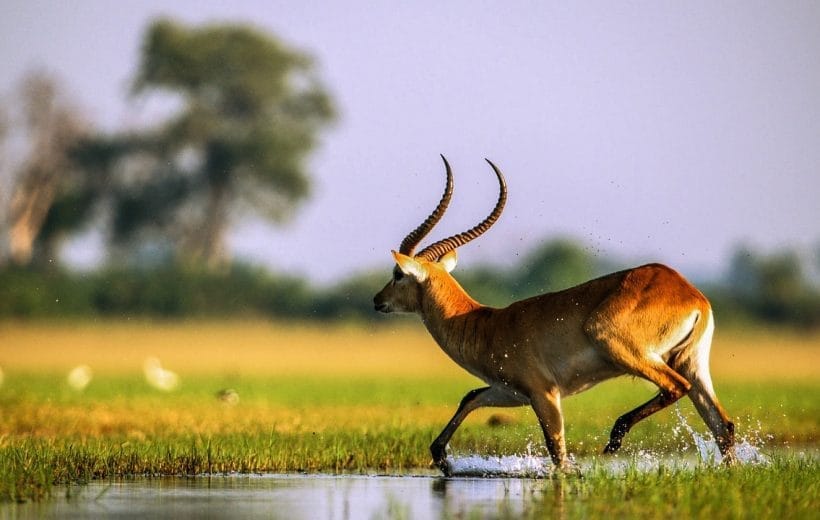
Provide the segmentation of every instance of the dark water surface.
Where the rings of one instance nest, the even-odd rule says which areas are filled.
[[[10,505],[0,508],[0,518],[241,518],[310,519],[432,518],[504,516],[515,517],[536,507],[547,515],[559,499],[549,498],[558,491],[553,481],[515,478],[467,478],[445,479],[438,477],[276,475],[138,479],[110,482],[93,482],[87,485],[56,489],[53,499],[40,503]]]
[[[544,517],[563,516],[565,503],[564,479],[550,479],[551,465],[545,458],[529,455],[500,457],[463,456],[450,459],[451,469],[462,477],[445,479],[433,473],[415,476],[384,476],[287,474],[136,478],[113,481],[95,481],[83,486],[55,487],[51,499],[38,503],[0,505],[0,519],[35,518],[208,518],[339,519],[426,518]],[[602,467],[615,478],[630,468],[640,471],[655,471],[661,466],[672,469],[692,469],[703,463],[713,464],[718,449],[701,439],[697,456],[661,457],[646,453],[628,457],[607,457]],[[737,454],[741,463],[768,464],[768,458],[747,442],[738,444]],[[579,462],[580,470],[587,471],[601,463],[592,459]],[[470,477],[465,475],[485,475],[493,478]],[[811,452],[803,456],[816,457],[817,453]],[[548,478],[527,478],[534,475]]]

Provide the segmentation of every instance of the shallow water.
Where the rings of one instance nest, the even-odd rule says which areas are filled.
[[[494,479],[466,478],[448,479],[430,476],[349,476],[286,475],[236,476],[141,479],[113,482],[94,482],[86,486],[69,488],[76,495],[68,498],[57,497],[47,502],[6,506],[6,515],[0,507],[0,516],[10,518],[95,517],[118,518],[271,518],[304,519],[436,518],[476,515],[480,517],[509,513],[513,517],[532,505],[532,497],[550,487],[550,481],[527,479]]]
[[[551,464],[542,457],[527,455],[499,457],[463,456],[449,459],[453,469],[462,476],[443,478],[432,472],[415,476],[381,476],[294,474],[275,475],[241,475],[127,479],[110,482],[96,481],[84,486],[59,487],[54,490],[53,499],[43,502],[0,506],[0,518],[276,518],[301,519],[440,518],[518,516],[525,514],[550,515],[561,512],[564,505],[562,479],[544,479],[550,475]],[[600,468],[616,477],[630,467],[642,471],[651,471],[661,466],[668,468],[693,468],[704,463],[695,455],[688,457],[657,456],[650,453],[640,453],[630,456],[613,456],[580,460],[578,465],[582,472]],[[759,460],[746,463],[766,463]]]
[[[450,457],[448,461],[454,478],[443,478],[432,472],[415,476],[298,475],[240,475],[128,479],[109,482],[93,482],[85,486],[57,487],[53,499],[44,502],[0,506],[0,518],[86,518],[91,517],[124,518],[283,518],[291,519],[432,518],[504,516],[515,517],[527,513],[548,516],[563,511],[562,479],[548,480],[554,468],[547,458],[529,453],[498,457],[473,455]],[[700,465],[718,465],[722,459],[715,443],[694,431],[679,412],[679,426],[692,440],[697,453],[690,456],[661,456],[646,452],[624,457],[619,455],[578,461],[576,465],[581,472],[601,469],[614,476],[622,474],[630,467],[645,472],[659,468],[692,469]],[[769,459],[750,443],[743,441],[736,446],[736,457],[741,464],[769,464]]]

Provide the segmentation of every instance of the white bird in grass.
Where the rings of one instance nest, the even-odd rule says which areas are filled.
[[[162,368],[160,361],[155,357],[150,357],[145,359],[143,367],[146,380],[150,385],[159,390],[166,391],[171,391],[177,387],[179,383],[179,377],[175,372]]]
[[[79,365],[70,371],[67,377],[67,382],[70,387],[75,390],[80,391],[84,390],[92,380],[93,374],[92,369],[87,365]]]

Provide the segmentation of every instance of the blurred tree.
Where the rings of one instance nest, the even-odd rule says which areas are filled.
[[[506,306],[516,299],[516,282],[521,273],[513,267],[511,276],[509,269],[500,268],[490,265],[479,265],[456,272],[455,276],[468,292],[481,303],[496,307]]]
[[[754,252],[747,246],[743,245],[736,248],[730,260],[729,271],[727,280],[733,291],[736,295],[746,297],[753,297],[760,292],[759,260]]]
[[[809,316],[805,316],[806,305],[811,299],[811,288],[805,277],[799,257],[795,253],[788,251],[762,258],[759,264],[759,293],[757,297],[758,306],[763,314],[770,319],[783,322],[792,321],[805,322]]]
[[[7,140],[9,125],[8,114],[4,105],[0,103],[0,268],[7,260],[8,256],[7,245],[6,241],[8,236],[6,216],[8,215],[7,204],[8,190],[10,174],[7,170],[8,155],[8,145]]]
[[[800,260],[794,252],[788,251],[765,258],[760,263],[759,267],[760,289],[764,298],[780,302],[793,301],[806,290],[807,286]]]
[[[758,318],[775,323],[789,323],[815,328],[820,322],[820,292],[807,275],[804,264],[796,252],[787,250],[768,255],[759,255],[747,247],[738,247],[732,257],[728,279],[730,290],[735,297],[739,305],[748,309]]]
[[[537,248],[522,261],[513,281],[516,298],[526,297],[547,292],[551,292],[567,288],[589,280],[600,273],[593,257],[578,243],[569,239],[557,239],[545,243]]]
[[[814,265],[815,269],[819,274],[820,272],[820,243],[818,243],[815,248],[814,255]]]
[[[7,110],[3,105],[0,105],[0,180],[4,179],[5,166],[7,159],[7,144],[6,139],[9,127],[9,122]],[[2,188],[2,184],[0,184],[0,201],[3,200],[4,191]]]
[[[292,50],[268,35],[244,25],[213,25],[189,28],[167,20],[158,20],[149,27],[143,43],[140,66],[133,85],[134,94],[162,93],[174,95],[182,109],[157,128],[126,140],[130,145],[129,153],[139,152],[143,174],[128,175],[128,189],[121,189],[115,197],[113,236],[121,242],[147,229],[159,230],[183,261],[216,266],[226,261],[225,236],[233,209],[250,209],[277,223],[283,221],[308,194],[309,184],[305,169],[306,157],[315,145],[319,130],[332,120],[334,114],[329,97],[313,73],[312,62],[306,55]]]
[[[47,225],[51,212],[55,210],[67,215],[71,212],[71,208],[81,203],[75,196],[86,180],[71,159],[72,150],[88,132],[89,126],[80,112],[65,96],[54,78],[43,72],[34,72],[24,77],[19,95],[22,114],[20,126],[28,147],[27,155],[18,167],[12,167],[13,188],[10,199],[8,213],[9,253],[15,264],[24,265],[38,259],[43,263],[55,260],[57,244],[62,235],[61,231],[79,224],[79,219],[54,219]],[[35,256],[35,243],[39,252]]]

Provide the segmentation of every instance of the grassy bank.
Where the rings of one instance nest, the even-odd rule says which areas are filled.
[[[0,500],[25,500],[46,497],[52,484],[136,475],[285,471],[352,472],[426,472],[429,462],[428,445],[452,414],[464,393],[480,384],[449,361],[419,327],[380,328],[287,326],[267,323],[145,323],[0,324],[0,366],[5,376],[0,392]],[[767,449],[818,447],[820,337],[767,331],[719,331],[713,350],[713,372],[717,392],[736,423],[739,436]],[[579,456],[598,454],[616,417],[647,399],[654,391],[649,384],[623,377],[564,401],[569,450]],[[481,410],[468,419],[450,443],[454,452],[497,454],[542,450],[543,439],[532,412],[523,409]],[[672,454],[692,449],[692,442],[679,426],[675,412],[666,411],[638,425],[625,439],[625,456],[643,450]],[[168,393],[149,386],[143,374],[143,361],[152,355],[179,375],[179,386]],[[816,463],[791,461],[768,471],[770,483],[813,477],[813,500],[817,501]],[[88,364],[94,376],[82,391],[71,387],[65,378],[73,366]],[[679,406],[688,423],[701,432],[706,430],[688,400]],[[502,426],[490,426],[492,416],[502,417]]]

